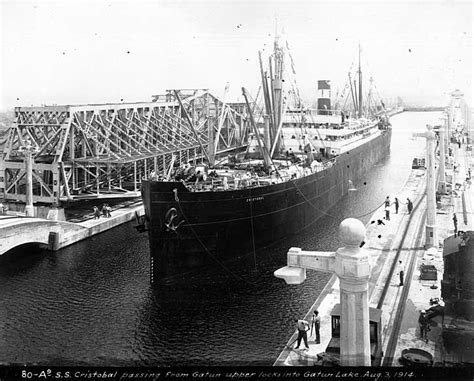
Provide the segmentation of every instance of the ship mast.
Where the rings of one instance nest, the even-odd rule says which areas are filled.
[[[359,44],[359,66],[358,70],[359,78],[359,91],[358,98],[359,96],[358,105],[358,114],[359,118],[361,118],[363,113],[363,105],[362,86],[362,80],[361,61],[361,55],[360,42]]]
[[[268,59],[268,72],[264,71],[263,66],[261,52],[259,52],[260,71],[265,105],[264,126],[264,144],[266,149],[272,157],[275,151],[279,153],[281,141],[279,130],[283,120],[283,115],[285,111],[283,109],[283,86],[284,54],[279,42],[279,36],[277,30],[275,34],[274,49],[273,54]]]
[[[272,124],[272,109],[271,102],[268,85],[267,76],[267,72],[264,72],[263,68],[262,55],[260,50],[259,53],[259,58],[262,84],[264,101],[265,101],[264,130],[264,143],[266,147],[271,147],[271,134],[270,127]]]
[[[273,143],[276,147],[275,151],[279,153],[280,147],[280,141],[278,131],[278,127],[283,116],[282,113],[282,103],[283,99],[282,95],[283,65],[283,52],[279,44],[279,35],[276,33],[274,45],[273,61],[274,61],[273,74],[272,72],[271,59],[270,61],[271,83],[273,106],[273,113],[272,134]]]
[[[353,82],[351,76],[351,72],[348,72],[348,76],[349,82],[350,92],[354,109],[354,113],[358,112],[357,111],[357,103],[355,93],[354,95],[355,89],[355,79],[354,82],[354,88],[353,86]]]
[[[257,142],[262,151],[264,162],[267,167],[271,167],[272,163],[271,158],[269,154],[269,150],[260,139],[259,131],[258,131],[254,118],[253,113],[248,100],[248,97],[246,89],[242,87],[242,93],[244,97],[248,111],[249,111],[249,118],[257,140]]]

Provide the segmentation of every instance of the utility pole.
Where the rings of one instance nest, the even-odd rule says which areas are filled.
[[[371,271],[368,252],[359,246],[364,239],[366,231],[364,224],[359,219],[349,218],[341,222],[339,229],[339,237],[345,245],[334,252],[310,251],[303,251],[299,248],[291,248],[287,255],[287,266],[275,271],[274,275],[285,280],[286,284],[301,284],[306,278],[306,269],[312,269],[336,274],[339,278],[340,286],[341,317],[340,324],[340,366],[371,366],[370,334],[369,325],[368,282]]]
[[[427,125],[427,131],[422,133],[414,133],[413,137],[422,137],[426,138],[426,164],[427,168],[426,177],[427,185],[426,187],[427,201],[426,237],[425,246],[426,248],[433,247],[438,247],[438,244],[436,230],[436,204],[435,179],[436,175],[435,171],[434,142],[436,138],[431,125]]]

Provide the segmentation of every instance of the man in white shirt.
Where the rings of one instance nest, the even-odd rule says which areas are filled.
[[[296,324],[297,322],[298,336],[297,341],[297,345],[295,349],[299,349],[300,343],[301,343],[301,339],[303,339],[305,344],[306,349],[309,349],[307,336],[307,332],[310,328],[310,327],[309,323],[305,320],[301,320],[295,319]]]

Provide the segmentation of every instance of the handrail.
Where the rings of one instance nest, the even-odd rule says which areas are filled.
[[[223,178],[214,179],[203,181],[188,181],[182,180],[183,185],[192,191],[212,190],[213,191],[244,189],[259,187],[269,185],[269,182],[280,182],[292,180],[291,174],[286,173],[286,168],[279,171],[282,176],[270,175],[259,177],[251,177],[246,179],[242,179],[234,176],[233,183],[228,183],[228,188],[224,190],[223,183]],[[321,166],[311,167],[304,167],[312,173],[320,172],[332,166],[336,162],[336,158],[333,158],[320,162]],[[299,172],[296,173],[297,178],[303,177],[305,173],[303,170],[303,175]]]

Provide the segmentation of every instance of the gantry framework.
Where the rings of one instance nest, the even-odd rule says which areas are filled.
[[[0,161],[0,196],[7,200],[26,201],[25,164],[21,149],[29,144],[38,147],[33,156],[33,184],[34,202],[51,204],[87,198],[108,197],[135,197],[139,195],[140,181],[152,172],[166,176],[172,166],[207,157],[213,158],[218,154],[243,146],[248,138],[248,125],[245,111],[242,104],[227,104],[206,90],[167,91],[163,96],[155,96],[154,102],[144,103],[27,107],[15,108],[15,122],[8,132],[8,137]]]

